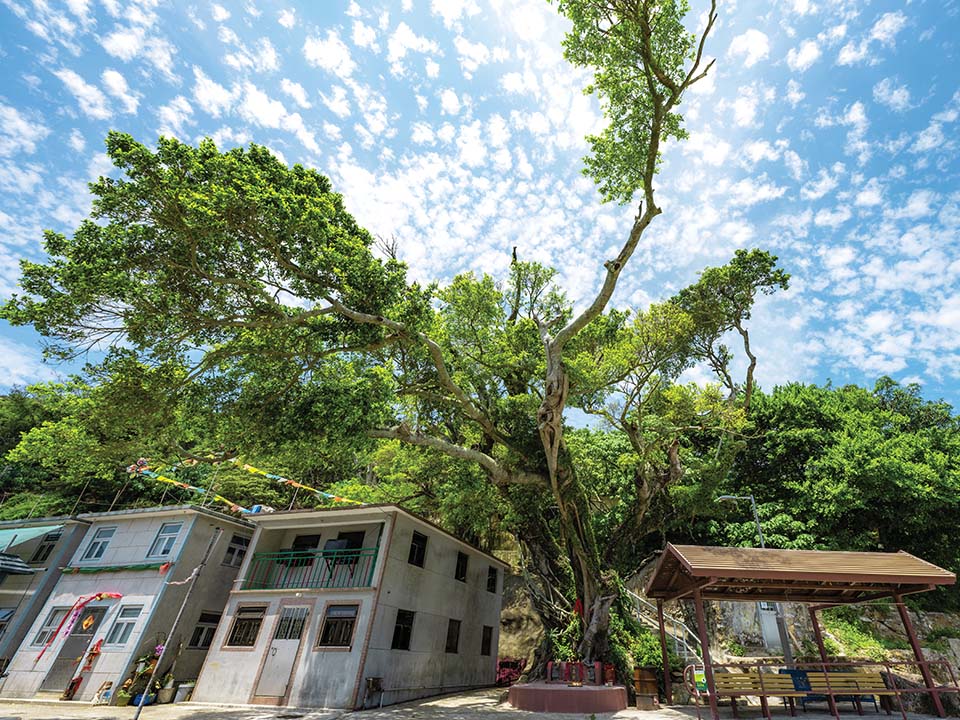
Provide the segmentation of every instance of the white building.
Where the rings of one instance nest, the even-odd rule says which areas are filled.
[[[1,693],[6,697],[31,697],[40,692],[59,696],[76,676],[83,679],[73,699],[89,701],[106,681],[116,690],[129,676],[137,658],[150,654],[156,646],[168,642],[167,634],[191,582],[184,583],[209,549],[208,561],[198,578],[188,607],[171,642],[181,651],[168,653],[171,662],[176,658],[175,675],[178,680],[196,679],[253,531],[250,524],[203,507],[170,506],[81,515],[77,518],[90,523],[81,541],[63,571],[16,654],[12,657]],[[78,615],[74,610],[78,601],[102,593],[119,593],[122,597],[100,599],[85,605]]]
[[[84,535],[88,524],[84,521],[69,517],[54,517],[0,522],[0,551],[18,556],[33,572],[29,574],[9,574],[0,579],[0,670],[5,669],[11,657],[22,643],[60,577],[59,568],[68,562]]]
[[[199,678],[193,699],[202,702],[235,702],[306,707],[351,708],[394,703],[445,692],[494,684],[505,563],[392,504],[319,510],[282,512],[250,517],[257,527],[252,545]]]

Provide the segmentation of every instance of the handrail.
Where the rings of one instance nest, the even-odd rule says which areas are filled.
[[[286,550],[255,553],[251,560],[241,588],[245,590],[260,589],[327,589],[371,586],[379,548]]]
[[[673,626],[673,639],[682,643],[688,654],[702,662],[702,651],[700,647],[700,640],[696,633],[681,620],[674,616],[664,613],[664,623]],[[629,589],[625,589],[627,593],[637,606],[644,606],[654,613],[659,613],[657,606],[647,600]],[[678,628],[682,628],[685,636],[680,638],[678,635]],[[639,607],[636,611],[640,612]]]

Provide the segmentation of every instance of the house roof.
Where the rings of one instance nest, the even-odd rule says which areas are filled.
[[[674,599],[686,596],[699,589],[704,599],[743,601],[779,601],[809,603],[848,604],[891,595],[926,591],[936,586],[955,584],[956,576],[952,573],[905,552],[894,553],[796,550],[676,545],[668,544],[647,584],[646,595],[651,598]]]
[[[509,567],[508,563],[452,534],[430,521],[395,504],[376,504],[354,505],[315,509],[303,509],[254,514],[247,517],[255,524],[291,527],[309,527],[311,520],[338,519],[344,516],[360,517],[372,521],[379,520],[385,515],[396,513],[402,514],[423,525],[427,526],[466,547],[485,556],[503,568]]]
[[[78,520],[77,516],[71,516],[64,515],[58,516],[6,520],[0,521],[0,530],[7,529],[54,525],[61,526],[65,524],[85,522]]]
[[[23,575],[35,574],[35,570],[27,565],[19,556],[12,554],[0,552],[0,575],[10,574]]]
[[[224,514],[212,509],[195,505],[185,504],[170,506],[160,506],[144,508],[137,508],[95,513],[86,513],[78,515],[79,519],[91,522],[107,519],[113,520],[124,517],[151,517],[193,513],[207,516],[223,522],[228,522],[243,527],[249,528],[253,525],[245,519],[241,519]]]

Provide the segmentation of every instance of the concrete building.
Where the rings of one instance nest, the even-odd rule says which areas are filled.
[[[75,551],[86,531],[88,522],[65,516],[0,522],[0,551],[18,557],[30,567],[31,573],[10,573],[0,578],[0,671],[6,668],[12,656],[20,646],[60,577],[58,568],[65,565]]]
[[[191,582],[185,582],[207,553],[207,564],[196,580],[193,595],[172,642],[178,653],[168,653],[178,680],[196,679],[252,534],[251,524],[209,509],[185,505],[78,515],[78,520],[88,523],[84,533],[20,647],[9,663],[8,675],[0,692],[4,697],[31,697],[38,693],[60,696],[74,678],[83,677],[73,699],[90,700],[107,681],[115,691],[132,672],[137,658],[150,655],[157,645],[168,643],[167,634]]]
[[[202,702],[237,702],[305,707],[355,708],[394,703],[455,690],[494,684],[505,563],[392,504],[318,510],[281,512],[251,517],[257,527],[252,545],[199,678],[193,699]]]

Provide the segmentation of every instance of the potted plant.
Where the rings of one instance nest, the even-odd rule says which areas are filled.
[[[157,703],[160,704],[170,703],[173,699],[176,690],[175,685],[175,679],[173,673],[168,671],[160,682],[162,687],[157,691]]]

